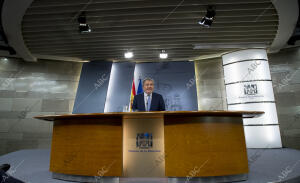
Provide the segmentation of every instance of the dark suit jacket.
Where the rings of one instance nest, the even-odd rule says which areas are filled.
[[[159,94],[153,92],[152,94],[152,98],[150,107],[150,111],[165,111],[165,104],[162,96]],[[133,111],[137,111],[135,110],[142,111],[146,111],[145,108],[144,93],[142,93],[135,96],[134,99],[132,107]]]

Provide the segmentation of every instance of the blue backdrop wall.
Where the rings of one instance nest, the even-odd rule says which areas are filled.
[[[121,62],[117,63],[113,63],[109,82],[108,91],[106,99],[105,108],[104,112],[122,112],[123,110],[123,106],[127,105],[128,106],[130,101],[131,89],[133,78],[135,63],[129,62],[125,62],[119,63]]]
[[[110,75],[112,64],[112,62],[106,62],[100,61],[102,62],[91,62],[83,64],[80,78],[79,82],[76,96],[73,109],[73,113],[104,113],[104,108],[107,92]]]
[[[182,61],[184,62],[169,62],[147,63],[142,63],[136,64],[134,76],[136,84],[139,78],[143,79],[146,77],[154,78],[155,82],[155,87],[154,91],[162,95],[165,101],[166,106],[166,110],[170,111],[191,110],[198,110],[197,103],[197,98],[196,87],[195,83],[190,83],[195,77],[194,62]]]
[[[164,98],[166,106],[166,110],[170,111],[191,110],[198,110],[197,103],[197,99],[196,86],[194,81],[195,77],[194,62],[182,61],[184,62],[169,62],[147,63],[136,63],[138,64],[127,62],[118,63],[106,62],[96,62],[84,63],[82,69],[73,111],[73,113],[85,113],[118,112],[123,111],[123,106],[128,105],[130,100],[131,89],[133,78],[135,79],[136,88],[137,90],[139,78],[143,79],[147,77],[152,77],[155,81],[155,87],[154,92],[160,93]]]

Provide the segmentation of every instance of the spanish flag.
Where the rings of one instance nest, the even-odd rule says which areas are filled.
[[[130,107],[129,105],[130,109],[130,113],[132,110],[132,106],[134,98],[134,97],[136,94],[135,87],[135,83],[133,78],[132,87],[132,88],[130,100]]]

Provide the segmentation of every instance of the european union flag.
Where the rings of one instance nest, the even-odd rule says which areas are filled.
[[[141,79],[139,79],[139,83],[138,87],[137,94],[140,94],[144,92],[143,90],[142,83]]]

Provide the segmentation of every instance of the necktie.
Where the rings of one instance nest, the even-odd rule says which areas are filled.
[[[147,111],[150,111],[151,102],[150,99],[150,95],[146,96],[148,97],[147,102]]]

